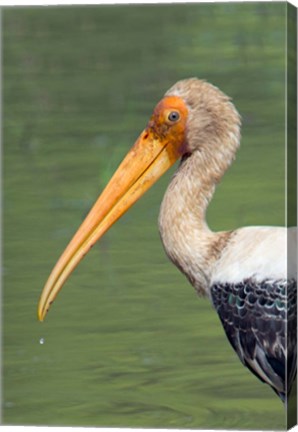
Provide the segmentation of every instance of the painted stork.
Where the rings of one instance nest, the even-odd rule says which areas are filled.
[[[169,258],[185,275],[200,295],[208,296],[216,309],[229,341],[244,365],[262,381],[270,385],[282,400],[286,400],[296,374],[296,228],[258,226],[246,227],[230,231],[212,232],[206,223],[205,214],[217,184],[234,159],[240,140],[240,116],[229,98],[216,87],[202,80],[192,78],[180,81],[170,88],[155,108],[147,126],[120,165],[53,269],[41,295],[38,310],[38,318],[42,321],[59,291],[70,274],[94,244],[152,185],[159,177],[179,159],[180,163],[168,187],[162,203],[159,218],[159,229],[164,248]]]

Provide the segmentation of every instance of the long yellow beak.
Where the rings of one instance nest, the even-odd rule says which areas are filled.
[[[58,293],[71,273],[95,243],[160,177],[164,172],[170,168],[181,155],[181,151],[170,137],[161,139],[149,128],[144,130],[120,165],[108,184],[61,256],[49,277],[41,295],[38,307],[38,319],[42,321]]]

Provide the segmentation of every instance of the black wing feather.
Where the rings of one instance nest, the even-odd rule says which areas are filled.
[[[227,336],[231,344],[241,360],[260,380],[267,382],[280,397],[284,401],[289,392],[296,375],[296,362],[297,356],[296,347],[297,299],[296,301],[297,284],[295,280],[287,281],[274,281],[266,280],[261,283],[257,283],[249,279],[237,284],[221,283],[214,284],[211,288],[212,301],[217,311]]]

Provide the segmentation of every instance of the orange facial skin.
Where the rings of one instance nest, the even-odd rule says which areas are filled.
[[[56,264],[46,283],[41,295],[38,307],[38,318],[42,322],[53,301],[71,273],[90,249],[115,222],[153,185],[187,150],[185,139],[185,134],[188,111],[186,106],[182,99],[176,96],[167,96],[158,103],[145,130],[141,134],[116,171],[108,184],[94,205]]]
[[[146,129],[150,129],[154,133],[161,139],[166,139],[176,144],[177,149],[182,151],[182,147],[185,146],[185,135],[186,125],[188,114],[188,110],[185,104],[182,99],[176,96],[167,96],[160,101],[156,106],[148,124]],[[179,121],[175,122],[169,120],[170,113],[176,111],[181,115]]]

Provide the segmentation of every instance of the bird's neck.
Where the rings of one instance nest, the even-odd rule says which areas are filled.
[[[162,203],[159,218],[159,226],[161,238],[166,252],[169,257],[174,263],[188,278],[200,294],[208,294],[210,278],[214,262],[218,259],[218,255],[228,240],[230,233],[225,232],[215,233],[209,229],[205,217],[207,208],[215,190],[215,186],[228,167],[228,162],[219,171],[218,166],[213,166],[210,161],[206,163],[205,156],[198,151],[189,156],[184,157],[167,190]]]

